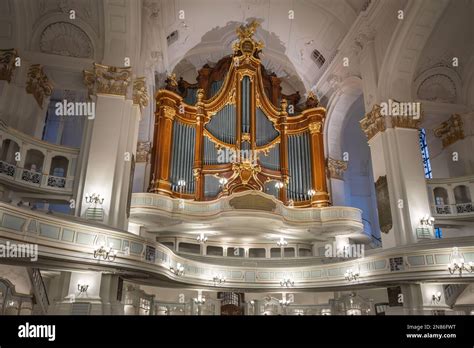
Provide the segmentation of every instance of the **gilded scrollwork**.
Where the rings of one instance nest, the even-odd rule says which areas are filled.
[[[452,114],[448,120],[444,122],[438,127],[434,129],[434,133],[436,137],[441,138],[443,146],[444,148],[454,143],[459,140],[464,139],[463,121],[461,115],[457,114]]]
[[[328,167],[329,175],[331,178],[343,180],[343,175],[344,173],[347,169],[348,163],[347,161],[339,160],[334,159],[330,157],[328,157]]]
[[[27,76],[26,88],[26,92],[33,95],[39,106],[42,108],[45,97],[49,97],[52,93],[53,87],[48,78],[44,72],[43,67],[39,64],[35,64],[30,66]]]
[[[5,50],[0,50],[0,80],[5,80],[10,83],[15,67],[15,61],[17,57],[17,53],[16,50],[12,49],[7,49]]]
[[[151,142],[147,141],[148,142],[138,142],[137,144],[136,163],[141,163],[150,161],[149,160],[149,156],[151,152]]]
[[[149,102],[149,97],[145,77],[138,77],[140,78],[136,78],[133,82],[133,103],[140,106],[142,108],[147,106]]]
[[[371,111],[365,115],[365,116],[360,122],[361,127],[368,139],[369,140],[377,134],[386,130],[385,117],[381,113],[381,109],[380,105],[374,104],[374,105]]]

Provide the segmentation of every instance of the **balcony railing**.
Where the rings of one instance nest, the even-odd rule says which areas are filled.
[[[52,191],[57,193],[72,194],[75,173],[77,161],[79,154],[79,149],[50,143],[41,140],[10,127],[0,120],[0,148],[4,156],[0,161],[0,180],[6,181],[16,185],[45,189],[50,192]]]
[[[464,217],[474,216],[473,200],[474,194],[474,176],[465,176],[463,177],[437,179],[431,179],[427,180],[427,184],[430,197],[432,214],[435,217],[441,218]]]
[[[24,185],[47,189],[50,190],[67,193],[71,193],[72,191],[74,181],[74,177],[61,177],[49,175],[19,167],[15,165],[2,161],[0,161],[0,178],[1,178]]]

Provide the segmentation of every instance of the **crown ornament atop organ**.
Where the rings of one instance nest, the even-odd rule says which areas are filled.
[[[207,64],[199,71],[196,83],[190,83],[171,74],[166,83],[166,88],[159,90],[156,95],[156,108],[155,127],[152,157],[152,175],[154,179],[149,192],[199,201],[215,200],[225,195],[248,190],[258,190],[274,196],[286,204],[293,202],[293,207],[322,207],[330,204],[326,180],[326,164],[323,145],[323,127],[326,111],[319,103],[314,95],[310,92],[306,105],[298,106],[299,94],[285,95],[281,92],[280,79],[273,74],[269,74],[261,64],[259,57],[264,45],[253,38],[259,24],[255,21],[241,26],[236,31],[238,39],[233,45],[233,54],[223,58],[212,67]]]

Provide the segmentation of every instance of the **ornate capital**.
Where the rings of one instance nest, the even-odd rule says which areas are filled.
[[[334,159],[330,157],[328,157],[328,167],[329,175],[331,178],[343,180],[343,175],[344,173],[347,169],[348,163],[347,161],[339,160]]]
[[[15,60],[17,56],[17,54],[16,50],[12,49],[7,49],[5,50],[0,50],[0,80],[6,80],[10,84],[11,80],[13,74],[13,70],[15,69]]]
[[[89,96],[99,93],[126,96],[127,94],[127,90],[131,80],[131,67],[116,67],[103,65],[94,63],[93,70],[84,70],[83,74],[84,76],[84,82],[87,87],[89,92]]]
[[[39,64],[35,64],[30,66],[27,76],[26,91],[28,94],[32,94],[40,107],[43,108],[43,103],[44,99],[52,94],[52,85],[43,70],[43,67]]]
[[[452,144],[461,139],[464,139],[463,121],[461,115],[457,114],[453,114],[448,120],[444,122],[438,127],[434,131],[436,137],[441,138],[443,146],[444,148]]]
[[[133,82],[133,103],[140,106],[142,108],[147,106],[149,102],[149,97],[145,77],[138,77],[140,78],[136,78]]]
[[[163,112],[163,116],[168,119],[173,120],[176,114],[176,110],[173,108],[169,106],[163,106],[162,108]]]
[[[364,132],[369,140],[377,134],[377,133],[385,131],[386,127],[385,123],[385,119],[381,112],[381,107],[375,103],[372,110],[367,114],[365,116],[360,122],[361,127]]]
[[[147,141],[149,142],[138,142],[137,144],[136,163],[148,162],[149,158],[149,154],[151,153],[151,142]]]
[[[393,116],[392,115],[391,120],[392,127],[403,128],[405,128],[418,129],[421,122],[421,118],[420,117],[416,118],[412,116]]]
[[[321,131],[322,126],[322,122],[321,121],[317,121],[317,122],[310,123],[308,127],[310,132],[310,134],[320,133]]]

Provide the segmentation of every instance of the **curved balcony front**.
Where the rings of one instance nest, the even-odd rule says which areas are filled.
[[[159,236],[184,235],[195,238],[201,233],[205,232],[209,239],[230,242],[237,242],[241,241],[269,243],[269,240],[278,240],[279,236],[286,235],[290,240],[309,241],[326,241],[336,236],[343,235],[354,240],[364,240],[368,238],[363,231],[363,226],[360,209],[348,207],[294,208],[285,205],[274,197],[259,191],[244,191],[225,196],[213,201],[196,201],[179,199],[157,194],[143,193],[136,193],[132,195],[130,221],[146,227],[147,232],[155,233]]]
[[[3,121],[0,121],[0,181],[5,184],[24,190],[47,194],[72,195],[77,161],[79,154],[79,149],[56,145],[35,138],[20,132],[7,126]]]
[[[148,284],[178,283],[207,288],[238,289],[248,289],[264,291],[282,289],[281,279],[293,279],[293,289],[342,289],[371,286],[381,286],[411,280],[423,281],[472,282],[474,273],[450,274],[448,270],[452,248],[456,246],[466,262],[474,261],[474,237],[454,238],[443,240],[429,240],[410,245],[384,250],[374,250],[370,256],[336,263],[322,264],[316,261],[313,265],[308,260],[290,259],[283,265],[276,264],[275,266],[244,263],[240,260],[222,265],[208,263],[203,260],[194,260],[177,254],[161,244],[128,232],[106,228],[85,222],[79,222],[0,203],[0,237],[2,243],[33,244],[38,246],[38,261],[15,258],[14,263],[31,266],[34,261],[35,267],[68,267],[118,272],[124,277]],[[119,252],[113,261],[94,258],[94,252],[102,245],[109,245]],[[345,277],[345,272],[349,269],[359,272],[359,279],[349,282]],[[217,275],[222,275],[225,279],[224,283],[215,284],[213,279]],[[1,258],[1,262],[13,262],[9,258]]]

